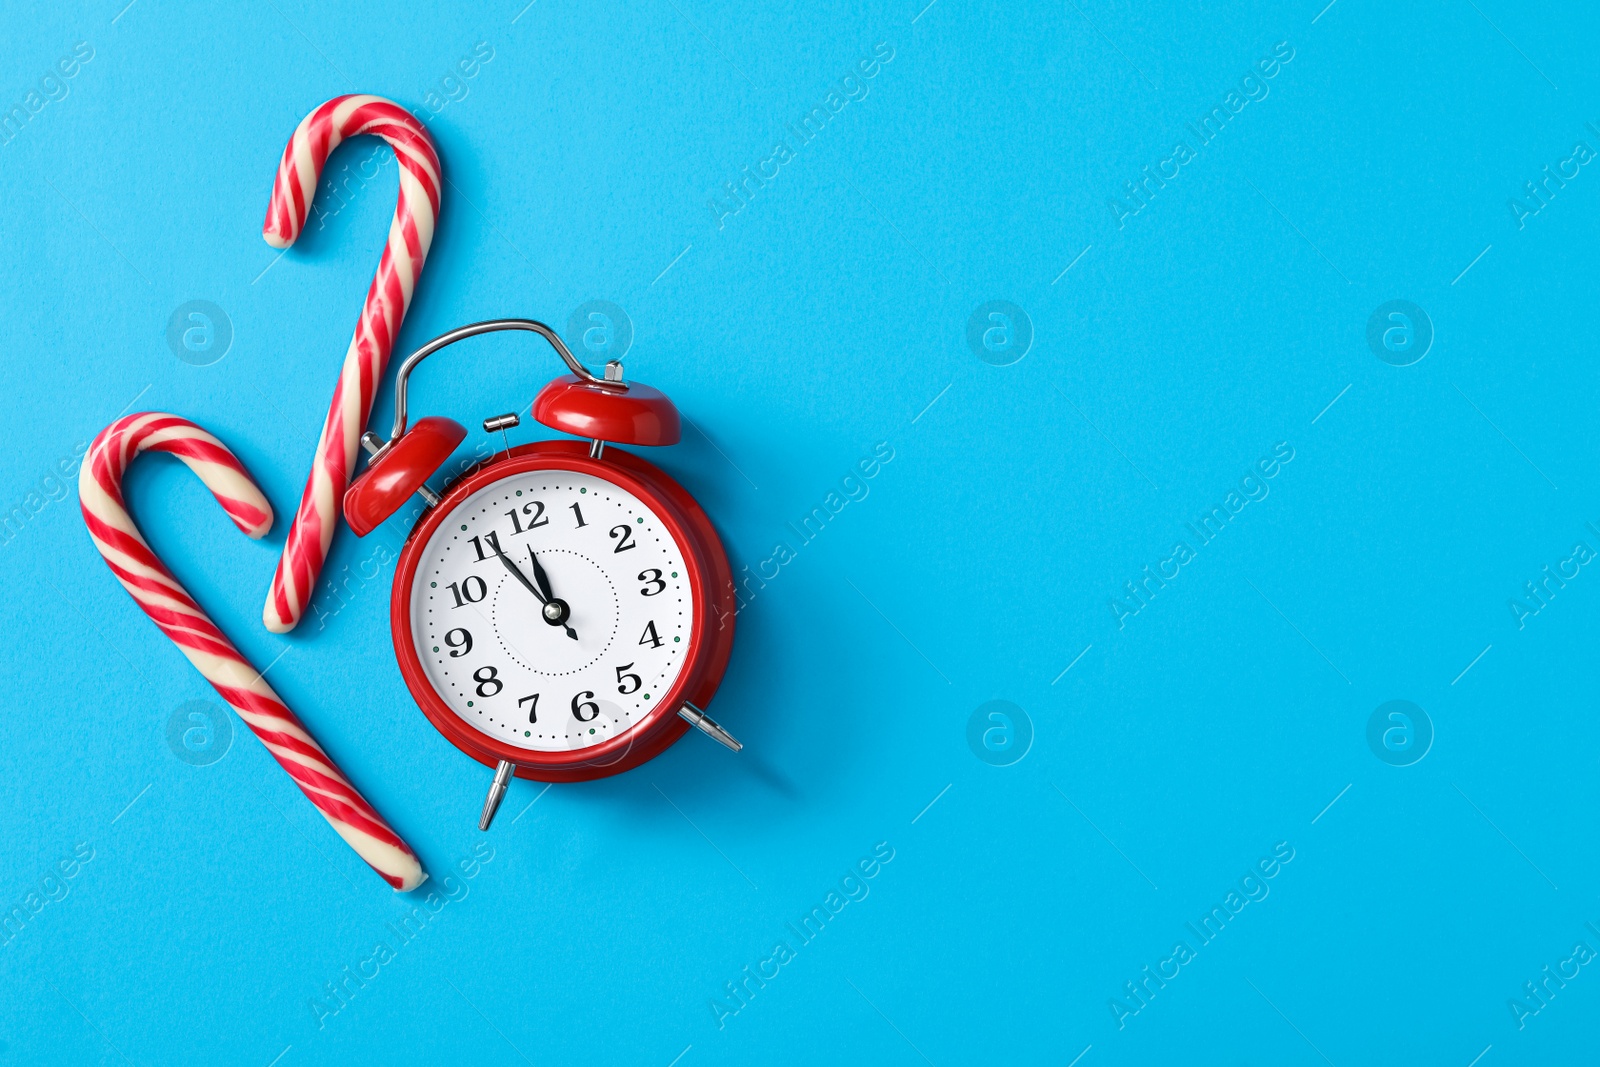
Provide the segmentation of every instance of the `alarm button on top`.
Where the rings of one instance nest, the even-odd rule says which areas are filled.
[[[571,373],[557,378],[542,389],[530,409],[534,418],[552,428],[580,437],[627,445],[662,446],[677,443],[681,436],[680,418],[676,407],[666,395],[649,386],[631,381],[624,392],[589,383]]]

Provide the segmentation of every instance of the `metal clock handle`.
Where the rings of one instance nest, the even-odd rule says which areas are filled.
[[[617,392],[626,392],[629,386],[623,379],[623,365],[614,359],[606,364],[604,378],[597,377],[575,358],[558,335],[547,325],[531,319],[495,319],[464,325],[432,339],[405,359],[397,372],[395,390],[395,414],[393,427],[389,440],[380,442],[370,431],[363,435],[363,444],[373,459],[383,454],[392,444],[403,436],[407,428],[408,377],[420,362],[440,350],[461,340],[482,334],[508,330],[530,331],[541,336],[552,346],[571,372],[587,384]]]

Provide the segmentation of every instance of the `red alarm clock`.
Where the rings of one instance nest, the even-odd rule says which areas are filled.
[[[488,829],[512,775],[553,782],[590,780],[630,769],[657,755],[694,726],[736,752],[743,746],[705,713],[730,659],[736,601],[725,550],[701,506],[667,473],[614,445],[665,446],[680,440],[679,413],[664,393],[624,379],[621,363],[608,362],[603,379],[590,374],[549,327],[533,320],[501,319],[466,325],[434,339],[406,358],[397,374],[394,430],[387,441],[363,434],[370,464],[343,496],[343,512],[354,533],[363,537],[418,493],[427,507],[399,554],[391,601],[392,635],[400,670],[413,697],[433,725],[461,751],[496,770],[479,826]],[[529,330],[547,339],[571,371],[544,386],[531,406],[534,419],[589,441],[551,440],[510,448],[470,469],[437,495],[425,484],[467,436],[463,425],[435,415],[407,425],[407,379],[422,359],[464,338],[500,330]],[[514,413],[484,420],[485,431],[503,430],[520,422]]]

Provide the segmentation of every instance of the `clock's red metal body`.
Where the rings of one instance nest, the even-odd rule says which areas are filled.
[[[435,728],[463,752],[492,768],[502,761],[515,763],[517,777],[556,782],[591,780],[631,769],[661,753],[690,728],[676,711],[686,701],[705,708],[719,686],[731,654],[736,600],[731,571],[722,545],[706,514],[688,492],[657,467],[615,446],[605,449],[602,458],[591,458],[586,442],[556,439],[520,446],[476,466],[454,482],[411,532],[399,556],[391,601],[392,634],[399,665],[411,694]],[[694,623],[682,672],[651,713],[624,734],[588,749],[563,752],[539,752],[510,746],[471,727],[446,706],[425,675],[414,644],[411,622],[412,589],[422,552],[433,533],[460,502],[487,485],[511,475],[546,468],[574,471],[610,481],[637,497],[658,514],[682,550],[694,608]]]
[[[368,431],[361,438],[371,460],[343,495],[343,511],[353,531],[362,536],[399,510],[415,493],[431,506],[401,549],[391,600],[391,626],[398,662],[411,694],[435,728],[465,753],[496,770],[478,827],[487,831],[512,775],[546,781],[584,781],[628,770],[661,753],[693,725],[735,752],[743,746],[703,710],[719,686],[731,653],[737,599],[726,555],[710,520],[686,490],[652,464],[610,445],[668,446],[681,439],[680,415],[668,397],[649,386],[624,380],[621,362],[608,362],[603,380],[584,367],[549,326],[531,319],[506,318],[467,324],[434,338],[404,360],[395,378],[395,426],[386,442]],[[461,502],[485,486],[522,472],[553,469],[575,471],[608,481],[632,494],[658,515],[682,551],[695,617],[682,671],[651,712],[623,734],[586,749],[561,752],[522,750],[477,730],[451,711],[426,677],[414,644],[410,613],[422,552],[433,534]],[[571,372],[545,385],[532,404],[533,417],[554,429],[591,439],[589,444],[570,440],[544,441],[511,449],[471,469],[440,497],[425,484],[466,436],[465,428],[445,417],[428,417],[407,428],[407,385],[411,372],[426,357],[465,338],[501,331],[535,332],[549,343]],[[484,431],[504,430],[520,422],[514,412],[484,420]]]

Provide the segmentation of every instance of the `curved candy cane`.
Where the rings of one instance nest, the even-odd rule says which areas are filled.
[[[310,113],[300,124],[286,148],[278,170],[263,230],[264,239],[274,248],[288,248],[302,231],[326,157],[346,138],[367,133],[383,137],[393,149],[400,165],[399,196],[388,239],[351,340],[315,453],[313,464],[264,608],[262,621],[271,632],[284,633],[295,627],[309,603],[339,516],[339,503],[357,459],[359,439],[432,240],[440,201],[442,174],[437,153],[426,130],[411,114],[388,100],[368,95],[346,95],[329,100]]]
[[[209,487],[233,522],[252,539],[262,537],[273,523],[270,505],[236,457],[213,436],[185,418],[146,411],[121,418],[97,435],[82,465],[79,482],[81,508],[90,536],[112,571],[132,597],[246,723],[339,835],[396,890],[411,890],[427,878],[416,856],[359,794],[285,704],[209,618],[153,552],[125,508],[121,484],[124,471],[140,452],[153,449],[177,456]]]

